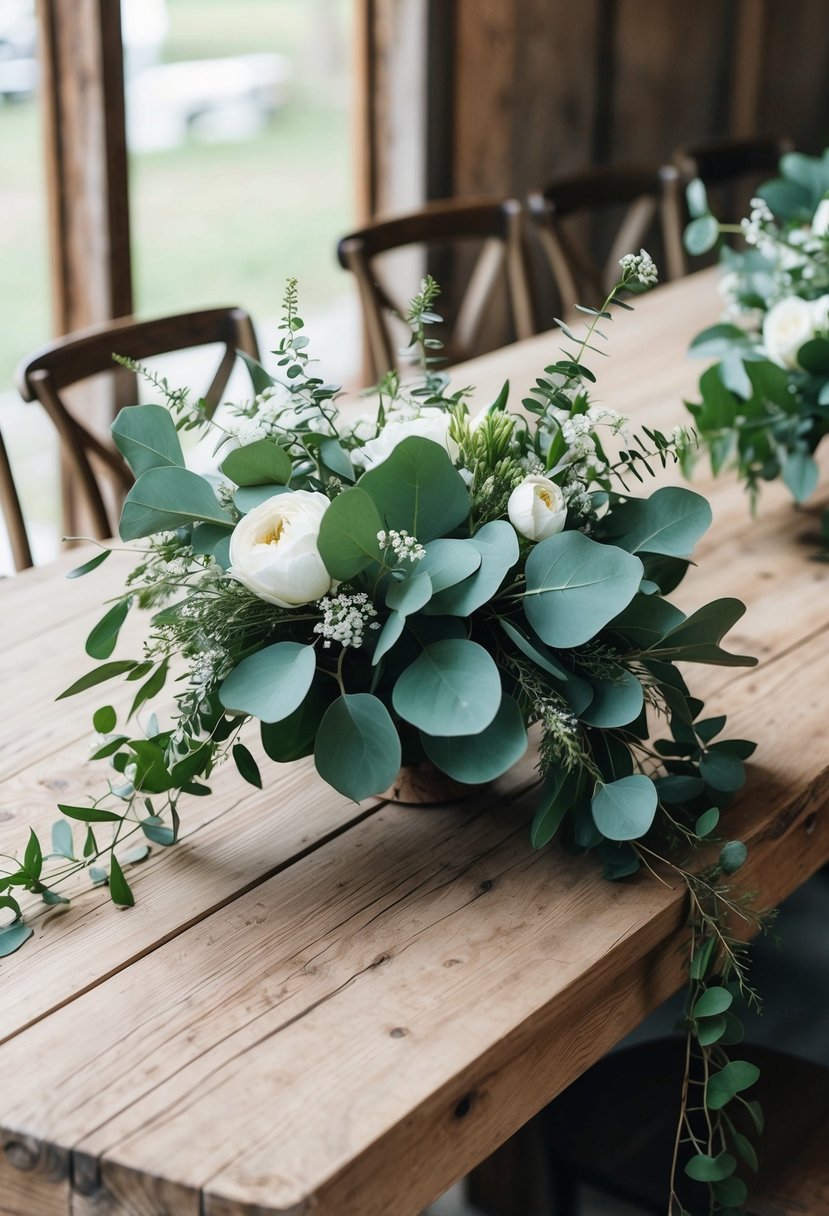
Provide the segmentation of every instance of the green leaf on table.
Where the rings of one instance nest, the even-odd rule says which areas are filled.
[[[520,708],[512,697],[504,695],[495,717],[488,727],[477,734],[458,737],[432,736],[421,732],[421,740],[426,755],[440,770],[459,782],[472,785],[492,781],[513,766],[521,758],[528,746],[527,732]]]
[[[106,663],[77,680],[60,694],[55,700],[64,699],[86,690],[110,679],[134,670],[138,664],[132,660],[119,660]]]
[[[781,477],[797,503],[801,503],[811,495],[817,487],[819,476],[819,469],[817,463],[808,451],[802,450],[796,450],[787,454],[781,465]]]
[[[104,549],[83,564],[74,568],[67,573],[66,578],[71,579],[81,577],[91,572],[100,566],[110,555],[112,551],[108,549]]]
[[[646,650],[660,642],[665,635],[686,619],[685,614],[668,601],[655,594],[644,594],[640,591],[634,597],[624,610],[609,623],[609,628],[620,634],[637,649]]]
[[[308,693],[316,670],[316,653],[313,646],[286,641],[268,646],[243,659],[225,679],[219,690],[220,703],[229,711],[253,716],[266,723],[274,723],[286,718],[298,708]]]
[[[691,220],[685,229],[683,236],[685,248],[692,256],[699,256],[713,249],[719,238],[719,223],[712,214],[705,214]]]
[[[480,733],[494,720],[502,697],[499,671],[491,655],[479,643],[449,638],[427,645],[420,656],[400,675],[393,689],[392,700],[395,711],[403,718],[429,735],[455,737]]]
[[[183,468],[185,463],[176,427],[168,410],[164,407],[152,404],[129,406],[121,409],[111,427],[112,438],[136,479],[148,470],[160,467],[176,467]]]
[[[712,807],[703,813],[696,821],[694,831],[697,836],[702,838],[710,834],[718,826],[720,812],[718,808]]]
[[[658,645],[649,652],[657,658],[731,666],[755,666],[758,660],[754,657],[735,655],[721,649],[719,644],[724,636],[745,613],[745,605],[737,599],[722,598],[703,606],[666,635]]]
[[[174,827],[165,824],[159,816],[150,816],[140,822],[141,830],[150,841],[164,847],[168,847],[175,843],[176,835]]]
[[[94,807],[77,807],[64,804],[58,804],[58,809],[69,818],[89,823],[102,822],[120,822],[124,816],[117,813]]]
[[[74,859],[74,846],[71,826],[63,820],[58,820],[52,825],[51,834],[51,850],[53,854],[70,859]]]
[[[107,705],[97,709],[93,715],[93,727],[99,734],[108,734],[115,729],[117,721],[117,717],[115,709],[111,705]]]
[[[728,874],[734,873],[742,867],[746,860],[748,852],[747,848],[742,841],[729,841],[724,844],[719,855],[719,864],[723,871]]]
[[[737,757],[726,753],[709,750],[701,758],[699,768],[700,774],[708,786],[713,789],[727,793],[734,793],[741,789],[745,783],[746,776],[743,762]]]
[[[127,597],[113,605],[90,631],[85,644],[86,653],[91,657],[100,660],[105,660],[111,655],[115,647],[120,630],[129,612],[132,602],[132,597]]]
[[[317,541],[317,548],[330,575],[335,579],[348,580],[360,573],[371,564],[380,561],[378,534],[385,527],[373,499],[358,485],[347,489],[336,496],[324,513]]]
[[[5,957],[10,955],[20,948],[33,935],[33,928],[19,920],[15,921],[0,929],[0,957]]]
[[[480,567],[482,559],[482,550],[468,540],[460,539],[435,539],[425,546],[425,555],[417,564],[418,571],[428,574],[435,594],[461,582]]]
[[[691,556],[697,542],[711,524],[712,514],[709,504],[701,495],[680,487],[662,487],[645,499],[630,499],[616,507],[611,514],[609,535],[616,545],[630,553],[651,553],[665,556],[687,558]]]
[[[292,462],[288,452],[273,439],[264,438],[234,449],[225,457],[220,466],[222,473],[239,487],[265,486],[274,484],[285,485],[290,481],[293,469]]]
[[[477,569],[464,579],[436,594],[430,602],[427,610],[429,615],[450,615],[467,617],[492,599],[511,568],[518,562],[519,548],[517,536],[511,524],[503,520],[494,520],[486,524],[465,543],[478,551],[481,559]]]
[[[247,486],[238,487],[233,496],[234,504],[241,514],[245,515],[264,503],[279,495],[291,493],[290,487],[282,484],[273,484],[269,485]]]
[[[125,877],[121,865],[113,852],[110,856],[109,888],[111,900],[117,905],[127,907],[134,906],[135,901],[130,887]]]
[[[236,743],[232,749],[232,755],[238,771],[245,781],[257,788],[262,789],[262,780],[259,768],[253,756],[247,747],[241,743]]]
[[[39,840],[34,830],[30,829],[29,837],[24,854],[23,867],[30,878],[36,881],[40,878],[43,864],[43,855]]]
[[[736,1168],[736,1159],[728,1153],[724,1152],[715,1157],[703,1154],[697,1154],[688,1161],[685,1167],[686,1174],[693,1180],[703,1182],[714,1182],[730,1177]]]
[[[328,707],[317,732],[314,753],[315,765],[321,777],[339,792],[355,801],[380,793],[390,786],[399,770],[401,762],[401,747],[398,735],[387,709],[377,697],[367,693],[341,695]]]
[[[210,485],[203,477],[186,469],[170,466],[150,469],[141,475],[127,495],[121,514],[120,535],[123,540],[142,538],[161,531],[173,530],[199,521],[227,524],[233,522],[218,501]]]
[[[637,591],[643,572],[642,561],[618,547],[596,542],[578,532],[570,531],[558,534],[538,543],[531,551],[526,563],[526,591],[523,602],[527,619],[542,641],[556,648],[571,648],[586,643],[626,607]]]
[[[652,825],[658,802],[656,789],[650,778],[640,774],[635,774],[598,787],[591,800],[592,817],[597,829],[607,840],[624,841],[637,839],[645,834]]]
[[[406,531],[424,544],[451,531],[467,518],[470,508],[468,489],[445,449],[433,441],[413,435],[396,446],[390,456],[380,464],[364,473],[357,486],[371,497],[382,519],[381,528]],[[339,495],[335,502],[345,495]]]
[[[720,985],[715,985],[707,988],[697,999],[692,1008],[691,1013],[694,1018],[712,1017],[725,1013],[733,1003],[733,996],[726,988]]]
[[[709,1077],[705,1097],[706,1104],[710,1110],[719,1110],[734,1098],[736,1094],[752,1086],[757,1080],[760,1074],[759,1067],[747,1061],[733,1060]]]

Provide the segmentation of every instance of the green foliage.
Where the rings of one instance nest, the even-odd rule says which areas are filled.
[[[446,451],[438,444],[426,439],[414,436],[403,440],[381,464],[363,474],[357,486],[373,500],[386,529],[404,530],[424,543],[446,535],[465,520],[469,513],[469,495],[463,480],[454,468]]]
[[[327,709],[317,731],[314,755],[317,769],[321,776],[340,793],[356,801],[381,792],[391,785],[400,767],[401,749],[398,735],[387,709],[377,697],[366,693],[343,694]]]
[[[478,733],[460,737],[432,736],[421,732],[421,739],[426,756],[441,770],[457,781],[472,785],[486,783],[503,774],[521,758],[528,746],[528,738],[522,712],[517,702],[511,696],[503,696],[495,717],[490,724]]]
[[[286,450],[273,440],[263,439],[235,449],[222,461],[221,469],[224,475],[240,487],[279,485],[286,485],[290,480],[292,473],[292,461]]]
[[[318,536],[317,545],[327,569],[333,578],[345,580],[353,578],[372,564],[381,560],[378,534],[383,528],[383,521],[372,498],[360,485],[344,491],[335,498],[326,512]]]
[[[126,497],[121,515],[120,532],[122,540],[132,540],[200,521],[212,522],[221,524],[231,522],[227,513],[219,504],[208,482],[198,475],[185,469],[168,466],[152,468],[141,475]]]
[[[312,646],[287,641],[277,643],[258,651],[242,660],[224,680],[219,691],[221,703],[230,712],[253,716],[266,723],[278,722],[292,714],[303,702],[312,684],[316,668],[315,652]]]
[[[494,660],[482,646],[471,641],[450,638],[427,645],[420,656],[401,675],[394,686],[392,701],[395,711],[403,718],[427,734],[453,739],[460,736],[478,734],[491,724],[498,711],[502,696],[500,676]]]
[[[593,821],[603,836],[611,841],[627,841],[637,839],[645,835],[651,827],[657,810],[658,798],[656,789],[651,779],[643,774],[634,774],[598,787],[592,798],[591,805]]]
[[[136,478],[151,469],[170,466],[183,468],[185,462],[175,425],[167,408],[157,405],[138,405],[122,408],[111,427],[112,438]]]

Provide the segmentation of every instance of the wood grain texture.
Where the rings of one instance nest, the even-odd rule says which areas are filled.
[[[489,1153],[635,1025],[682,981],[683,894],[641,876],[617,885],[603,882],[592,860],[530,849],[527,828],[535,802],[531,756],[489,790],[453,807],[348,806],[314,777],[307,762],[285,768],[265,793],[241,789],[230,772],[219,776],[215,798],[187,812],[184,844],[134,870],[138,906],[119,914],[92,895],[41,930],[33,945],[0,963],[0,976],[20,998],[3,1011],[0,1074],[4,1079],[0,1192],[11,1216],[306,1216],[411,1216]],[[726,815],[726,832],[750,844],[745,883],[773,905],[829,858],[829,765],[824,734],[829,627],[824,609],[827,568],[809,560],[812,514],[792,512],[778,487],[771,487],[755,524],[738,485],[700,480],[713,500],[715,523],[677,599],[686,609],[719,595],[738,594],[750,603],[728,643],[763,656],[756,671],[690,670],[711,712],[729,714],[728,734],[760,741],[748,784]],[[700,369],[684,359],[688,337],[717,313],[713,278],[707,272],[646,297],[612,328],[613,357],[601,370],[601,400],[643,421],[671,428]],[[5,758],[6,786],[0,792],[0,848],[19,823],[2,822],[3,810],[55,770],[82,783],[82,754],[71,757],[88,719],[93,694],[44,711],[57,757]],[[55,600],[51,612],[7,657],[16,672],[15,715],[24,718],[58,671],[23,680],[53,630],[49,664],[71,678],[86,620],[72,615],[62,627]],[[458,368],[457,382],[479,382],[479,405],[509,377],[517,397],[558,345],[548,334]],[[39,571],[11,583],[16,614],[48,597],[49,578]],[[121,556],[73,588],[86,606],[123,576]],[[38,824],[50,814],[48,784],[35,798]]]

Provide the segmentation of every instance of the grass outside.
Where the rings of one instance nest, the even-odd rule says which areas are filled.
[[[282,52],[292,61],[293,81],[288,103],[259,135],[239,143],[202,143],[192,139],[174,150],[132,156],[130,166],[133,260],[136,311],[145,314],[237,302],[260,318],[277,314],[286,276],[298,276],[304,309],[310,312],[349,290],[345,275],[336,264],[335,245],[352,218],[352,180],[347,85],[349,0],[167,0],[170,23],[164,59],[207,58],[264,50]],[[48,337],[50,331],[47,235],[39,115],[35,102],[0,106],[0,392],[9,389],[16,360]]]

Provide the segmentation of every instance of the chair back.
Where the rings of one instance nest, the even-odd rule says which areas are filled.
[[[33,566],[33,561],[21,508],[6,448],[0,434],[0,503],[9,538],[13,562],[17,572]]]
[[[712,210],[723,220],[735,221],[746,214],[751,200],[760,184],[778,173],[780,158],[795,147],[788,137],[764,136],[760,137],[719,140],[676,148],[672,158],[680,173],[683,188],[693,179],[700,178],[708,191]]]
[[[118,505],[132,484],[133,478],[117,449],[94,433],[92,410],[74,394],[71,406],[63,395],[67,389],[102,373],[124,374],[113,360],[114,353],[141,362],[164,354],[217,344],[224,347],[217,370],[204,396],[209,417],[217,408],[234,366],[237,350],[258,358],[258,349],[251,319],[245,311],[236,307],[213,309],[141,321],[131,317],[118,319],[57,339],[25,359],[17,371],[17,386],[25,401],[39,400],[58,431],[64,466],[85,507],[96,536],[103,539],[115,534],[117,522],[102,493],[103,478],[108,486],[114,485]]]
[[[595,168],[554,180],[545,189],[529,195],[529,209],[554,280],[562,310],[566,316],[580,303],[598,307],[619,276],[619,259],[628,252],[637,252],[656,228],[659,242],[655,258],[662,261],[661,277],[673,280],[685,273],[679,213],[679,173],[674,166],[620,166]],[[611,236],[609,252],[601,262],[590,252],[596,242],[593,221],[602,219],[602,214],[622,209],[622,216]]]
[[[399,363],[390,323],[391,316],[406,317],[405,302],[396,299],[380,279],[375,259],[385,253],[412,245],[450,246],[474,240],[482,244],[445,343],[447,357],[454,362],[480,352],[474,348],[497,282],[503,271],[507,280],[512,328],[520,339],[534,333],[533,311],[524,252],[522,209],[517,199],[454,199],[430,203],[421,210],[374,223],[341,239],[338,246],[339,263],[356,276],[363,313],[372,373],[376,380]]]

